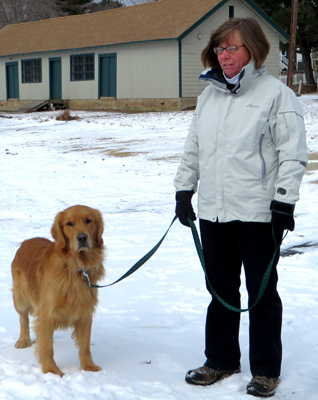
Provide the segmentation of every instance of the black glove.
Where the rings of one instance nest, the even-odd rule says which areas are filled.
[[[193,209],[191,202],[192,197],[194,193],[193,191],[180,191],[176,192],[176,214],[182,224],[188,227],[190,227],[190,225],[187,219],[188,216],[192,221],[196,221],[196,216]]]
[[[281,202],[274,200],[271,203],[270,209],[272,212],[272,225],[276,228],[284,230],[286,229],[292,231],[294,230],[295,225],[294,216],[293,216],[295,205]]]

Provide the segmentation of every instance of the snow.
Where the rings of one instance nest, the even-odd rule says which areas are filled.
[[[157,0],[117,0],[118,1],[124,6],[132,6],[136,5],[143,4],[155,1],[159,1]],[[101,0],[94,0],[93,2],[97,3],[101,3],[103,1]],[[112,0],[115,1],[117,1],[116,0]]]
[[[67,122],[56,121],[57,112],[0,115],[1,164],[0,187],[0,300],[1,304],[0,339],[0,399],[69,400],[184,400],[203,399],[234,400],[246,399],[246,386],[250,378],[248,359],[248,314],[242,314],[241,327],[242,373],[206,388],[187,385],[184,380],[186,370],[201,366],[204,361],[204,332],[206,308],[210,299],[205,289],[204,278],[189,229],[175,222],[160,249],[141,269],[127,279],[111,287],[99,289],[99,305],[93,322],[92,351],[94,361],[104,369],[97,373],[80,371],[77,351],[68,331],[57,331],[54,337],[55,360],[65,374],[64,378],[50,374],[43,374],[34,354],[34,347],[16,350],[14,346],[19,334],[19,320],[12,301],[10,264],[21,241],[36,236],[50,237],[50,229],[56,213],[74,204],[84,204],[101,210],[105,221],[104,241],[107,247],[106,267],[107,275],[102,284],[111,283],[121,276],[156,244],[166,231],[174,215],[175,206],[173,180],[192,116],[192,111],[179,112],[127,114],[111,112],[73,112],[80,119]],[[284,304],[283,339],[284,350],[281,383],[277,390],[276,399],[316,400],[318,387],[318,246],[317,165],[313,159],[301,185],[301,198],[296,207],[296,230],[288,234],[282,246],[283,251],[296,247],[296,254],[281,258],[279,266],[279,289]],[[299,98],[304,111],[310,153],[318,153],[318,95],[304,95]],[[248,302],[243,282],[242,289],[243,307]]]
[[[129,6],[142,4],[152,2],[157,0],[119,0],[123,5],[124,6]]]

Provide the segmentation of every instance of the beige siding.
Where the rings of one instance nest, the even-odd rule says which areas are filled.
[[[96,99],[98,96],[98,56],[95,54],[95,71],[94,80],[80,81],[71,81],[71,56],[96,53],[96,49],[89,49],[83,50],[74,51],[69,53],[62,54],[61,60],[62,68],[62,99],[66,100],[71,99]]]
[[[117,99],[133,98],[137,99],[146,98],[175,98],[179,97],[178,65],[178,45],[176,41],[169,41],[165,42],[158,42],[107,47],[96,50],[95,61],[95,80],[83,82],[70,82],[70,55],[63,56],[62,62],[63,68],[62,78],[63,96],[64,99],[94,99],[98,98],[98,81],[99,75],[98,56],[101,54],[116,54],[117,60]],[[83,54],[83,51],[76,51],[71,54]],[[88,49],[86,52],[91,53]]]
[[[179,98],[179,68],[178,45],[177,41],[167,41],[142,44],[118,46],[95,49],[88,49],[69,52],[36,55],[21,57],[10,57],[10,62],[18,60],[19,72],[19,88],[20,100],[41,100],[49,99],[49,59],[55,57],[61,57],[62,73],[62,96],[63,100],[75,99],[97,99],[99,90],[99,54],[117,54],[117,99],[133,98],[137,99],[166,98]],[[71,81],[70,74],[70,55],[95,53],[95,79],[86,81]],[[42,58],[42,83],[21,84],[21,59]],[[0,99],[6,100],[6,91],[5,78],[0,88]],[[0,67],[1,76],[5,77],[5,62],[1,62]]]
[[[4,101],[7,97],[6,84],[6,76],[5,67],[6,63],[11,62],[18,62],[18,72],[19,92],[19,96],[21,100],[29,100],[31,99],[44,100],[48,98],[47,94],[48,76],[48,62],[47,58],[40,55],[32,56],[20,57],[11,57],[7,59],[3,59],[3,62],[0,63],[0,76],[4,78],[1,79],[0,90],[0,99]],[[22,83],[21,64],[21,60],[33,59],[34,58],[42,58],[42,83]]]
[[[203,90],[206,86],[206,84],[199,82],[199,77],[203,70],[203,66],[201,62],[201,53],[209,41],[211,31],[217,27],[218,23],[215,16],[219,12],[216,12],[209,18],[182,40],[182,97],[197,97]]]
[[[175,98],[179,97],[179,86],[178,73],[179,69],[178,52],[178,44],[175,40],[165,42],[155,42],[151,43],[122,46],[117,56],[117,63],[118,67],[117,74],[117,98]]]
[[[0,100],[5,100],[7,99],[6,86],[6,79],[5,64],[4,60],[0,62]]]
[[[234,17],[242,18],[243,17],[253,17],[259,21],[271,45],[270,53],[266,61],[267,72],[277,77],[279,76],[279,37],[277,32],[265,21],[259,17],[252,8],[248,7],[237,0],[231,0],[218,10],[182,40],[182,97],[197,97],[207,85],[199,82],[198,81],[199,76],[203,70],[203,66],[201,62],[201,53],[207,44],[209,40],[212,31],[216,29],[220,25],[229,18],[229,6],[234,6]]]

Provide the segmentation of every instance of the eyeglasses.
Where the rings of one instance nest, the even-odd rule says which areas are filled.
[[[233,46],[221,47],[216,47],[213,49],[216,55],[221,55],[225,49],[230,54],[237,52],[241,47],[247,47],[244,45],[239,46],[231,45]]]

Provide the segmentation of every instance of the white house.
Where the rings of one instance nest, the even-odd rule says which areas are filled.
[[[6,26],[0,31],[0,110],[15,110],[32,100],[65,100],[69,109],[114,109],[179,110],[195,105],[197,96],[202,92],[204,85],[197,80],[202,71],[201,54],[209,39],[211,32],[227,19],[234,17],[254,17],[259,21],[271,45],[270,53],[266,62],[268,72],[278,77],[280,69],[279,42],[288,42],[288,35],[279,27],[257,6],[250,0],[163,0],[135,6],[125,7],[89,14],[63,17]]]

